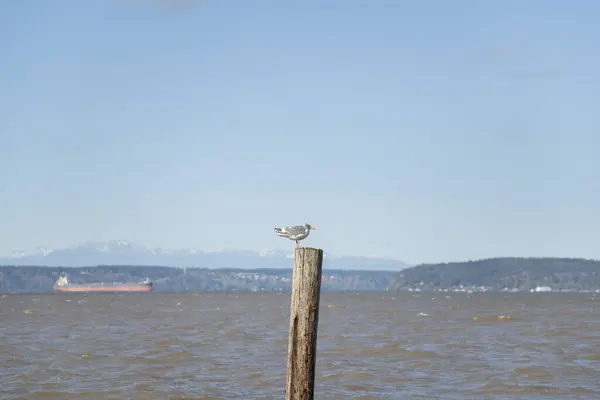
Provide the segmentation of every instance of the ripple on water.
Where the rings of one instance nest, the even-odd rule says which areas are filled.
[[[153,294],[147,296],[77,295],[6,296],[0,303],[0,366],[0,399],[229,399],[281,399],[284,394],[288,328],[289,296],[277,294]],[[390,296],[375,293],[331,294],[323,294],[320,318],[316,385],[318,399],[382,399],[427,398],[457,399],[474,398],[559,398],[563,399],[600,398],[600,320],[588,296],[572,294],[512,295],[484,294],[440,296],[401,294]]]

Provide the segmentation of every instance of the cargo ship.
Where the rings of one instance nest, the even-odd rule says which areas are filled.
[[[120,283],[116,282],[110,283],[101,282],[97,283],[81,284],[71,284],[68,280],[67,276],[63,274],[56,280],[54,287],[56,291],[61,292],[149,292],[153,290],[153,284],[147,278],[142,282],[137,283],[133,282],[128,282]]]

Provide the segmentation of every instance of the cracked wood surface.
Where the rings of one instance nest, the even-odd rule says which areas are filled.
[[[286,400],[314,400],[315,371],[320,295],[322,272],[323,249],[310,248],[296,248],[294,254],[294,263],[291,302],[290,313],[290,325],[286,379]]]

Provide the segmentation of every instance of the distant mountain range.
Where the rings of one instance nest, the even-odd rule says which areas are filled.
[[[0,257],[0,265],[55,266],[71,267],[105,265],[133,265],[187,267],[220,268],[242,268],[246,269],[269,268],[292,268],[293,251],[269,250],[256,251],[238,250],[228,250],[208,251],[189,249],[170,250],[159,248],[149,248],[120,240],[114,240],[106,242],[84,242],[67,248],[51,249],[41,247],[30,253],[22,252],[13,252],[5,257]],[[326,253],[323,265],[324,269],[369,270],[379,270],[398,271],[411,266],[399,260],[374,257],[334,256]]]

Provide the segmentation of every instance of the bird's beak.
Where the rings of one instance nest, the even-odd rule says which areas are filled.
[[[315,227],[311,227],[311,230],[316,230],[316,228]]]

